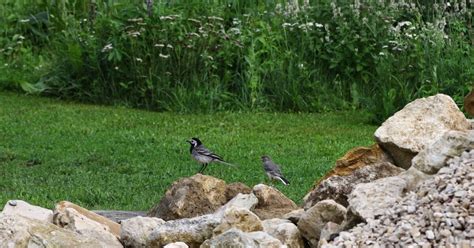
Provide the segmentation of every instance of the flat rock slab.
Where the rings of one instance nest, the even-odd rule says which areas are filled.
[[[129,211],[109,210],[93,210],[92,212],[107,218],[116,222],[119,223],[123,220],[128,219],[139,216],[143,217],[146,216],[147,212],[145,211]]]

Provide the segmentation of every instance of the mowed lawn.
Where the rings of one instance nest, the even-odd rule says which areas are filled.
[[[242,182],[252,187],[267,180],[262,168],[260,156],[267,153],[274,161],[282,165],[282,171],[291,183],[288,187],[275,182],[275,186],[298,204],[315,181],[330,169],[336,160],[353,147],[373,144],[373,136],[376,126],[367,124],[367,118],[357,112],[326,113],[322,114],[249,113],[184,114],[151,112],[127,108],[98,106],[64,102],[46,98],[17,95],[13,93],[0,93],[0,209],[10,199],[20,199],[48,208],[62,200],[71,201],[90,209],[148,210],[157,203],[171,184],[180,178],[194,175],[200,167],[190,156],[187,139],[198,136],[207,147],[238,167],[230,167],[219,164],[211,164],[204,173],[231,182]]]

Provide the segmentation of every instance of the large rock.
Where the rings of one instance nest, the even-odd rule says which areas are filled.
[[[427,174],[434,174],[438,172],[438,170],[445,166],[446,166],[448,159],[459,156],[465,151],[474,149],[474,131],[470,130],[465,132],[459,131],[448,131],[443,134],[438,140],[429,145],[415,157],[412,161],[413,167]]]
[[[227,201],[231,200],[232,199],[240,193],[241,194],[250,194],[252,191],[252,189],[246,185],[240,182],[234,182],[236,183],[231,183],[226,186],[225,196]]]
[[[424,173],[420,171],[414,167],[410,167],[409,169],[399,174],[398,177],[404,180],[406,184],[405,189],[404,187],[404,192],[413,191],[423,182],[427,179],[429,179],[431,176]]]
[[[289,248],[293,248],[304,247],[304,242],[299,230],[296,225],[287,220],[281,219],[268,219],[263,221],[262,220],[263,227],[263,231],[280,240],[282,244],[288,246]]]
[[[42,208],[38,206],[32,205],[24,201],[20,200],[9,200],[5,205],[3,209],[2,214],[18,215],[31,219],[35,219],[44,222],[48,223],[52,223],[53,217],[53,211],[48,209]]]
[[[229,247],[236,248],[246,248],[250,247],[255,248],[279,248],[284,247],[282,243],[277,239],[266,233],[261,231],[257,232],[245,233],[238,229],[233,228],[211,239],[205,241],[201,246],[201,248],[225,248]]]
[[[198,247],[207,239],[212,238],[213,230],[221,223],[221,219],[212,214],[209,214],[196,217],[176,220],[171,220],[159,225],[152,231],[147,240],[146,247],[162,247],[170,243],[179,242],[183,242],[192,247]]]
[[[118,247],[123,247],[119,244],[117,246],[116,243],[105,243],[92,237],[81,235],[46,222],[27,218],[20,215],[15,215],[1,213],[0,216],[0,246],[3,247],[80,247],[87,248]]]
[[[357,184],[370,182],[382,178],[397,175],[405,170],[394,165],[389,162],[381,162],[364,166],[354,170],[351,174],[343,175],[334,175],[322,181],[310,192],[305,197],[304,209],[308,209],[318,202],[325,199],[331,199],[344,206],[348,206],[347,198]]]
[[[297,205],[278,190],[272,187],[263,184],[259,184],[253,187],[253,192],[258,199],[258,203],[254,210],[253,210],[257,215],[260,219],[265,220],[263,219],[279,218],[283,217],[285,214],[297,209],[298,209]]]
[[[315,247],[318,245],[318,241],[320,238],[321,231],[326,224],[326,223],[331,222],[338,224],[341,224],[344,220],[347,211],[345,207],[339,204],[332,200],[324,200],[317,203],[312,207],[306,211],[299,221],[297,225],[303,236]]]
[[[119,239],[120,236],[121,228],[120,224],[86,209],[79,206],[73,203],[66,201],[60,201],[55,207],[53,220],[54,224],[64,227],[66,226],[71,230],[76,231],[80,231],[86,229],[90,226],[94,229],[103,230],[109,232]]]
[[[330,177],[335,176],[344,176],[351,175],[354,171],[364,167],[370,165],[377,163],[387,162],[394,163],[390,156],[384,151],[381,148],[377,143],[369,147],[357,147],[350,150],[342,157],[337,160],[333,169],[330,170],[326,175],[322,177],[317,181],[315,185],[324,180]]]
[[[373,182],[358,184],[349,196],[348,220],[351,214],[357,216],[364,220],[373,219],[377,216],[381,215],[390,207],[395,204],[397,200],[401,198],[403,191],[406,188],[407,182],[398,176],[390,177],[379,179]]]
[[[341,225],[331,222],[327,222],[321,230],[320,234],[320,238],[318,243],[318,247],[321,247],[328,244],[328,242],[332,240],[342,229]]]
[[[425,147],[442,136],[445,131],[452,130],[466,131],[471,126],[455,103],[449,96],[442,94],[438,94],[430,97],[418,99],[408,104],[401,110],[385,121],[375,132],[375,139],[384,149],[390,153],[397,166],[407,169],[411,166],[411,161],[416,154],[425,149]]]
[[[163,220],[155,218],[135,218],[123,221],[123,231],[122,240],[126,246],[137,247],[161,247],[168,244],[176,242],[184,242],[191,247],[198,247],[205,240],[210,238],[218,225],[222,223],[224,218],[232,215],[232,209],[238,209],[237,212],[244,213],[243,216],[250,215],[255,216],[254,214],[247,212],[257,204],[258,200],[254,194],[239,194],[221,207],[214,213],[191,218],[185,218],[177,220],[172,220],[165,222]],[[233,224],[236,224],[236,219]]]
[[[232,228],[237,228],[245,232],[262,231],[263,227],[260,220],[254,213],[247,209],[243,208],[231,207],[226,210],[223,216],[221,223],[213,230],[214,236],[216,236]]]
[[[305,213],[304,209],[301,208],[301,209],[294,210],[288,213],[283,216],[283,219],[289,220],[291,222],[295,224],[300,220],[301,216]]]
[[[188,246],[183,242],[174,242],[176,243],[171,243],[167,245],[164,246],[164,248],[186,248],[190,247]]]
[[[166,222],[161,219],[153,217],[138,217],[131,218],[122,221],[121,236],[121,241],[125,247],[132,247],[136,248],[141,247],[145,247],[149,236],[156,227]]]
[[[122,246],[117,237],[112,234],[109,230],[108,227],[100,223],[90,219],[84,215],[73,208],[64,208],[55,213],[53,222],[57,225],[64,228],[77,233],[84,236],[92,237],[111,247],[122,247]]]
[[[469,94],[464,98],[464,108],[465,110],[469,115],[474,116],[474,87]]]
[[[224,204],[241,190],[243,193],[248,192],[248,189],[241,184],[234,184],[226,185],[224,181],[210,176],[199,174],[187,178],[183,178],[173,183],[170,189],[168,189],[165,195],[158,204],[149,211],[148,216],[161,218],[165,220],[171,220],[185,218],[189,218],[212,213]]]
[[[257,205],[258,201],[257,197],[252,193],[248,194],[242,194],[240,193],[237,195],[229,201],[223,206],[221,207],[214,213],[218,218],[222,218],[226,210],[230,208],[243,208],[249,210],[251,210]]]

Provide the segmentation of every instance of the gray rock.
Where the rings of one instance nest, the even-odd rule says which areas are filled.
[[[227,202],[226,191],[226,185],[224,181],[213,177],[200,174],[195,175],[187,178],[183,178],[173,183],[159,203],[150,210],[148,214],[149,217],[157,217],[166,220],[170,220],[194,217],[215,212],[219,208]]]
[[[292,223],[288,220],[282,219],[268,219],[263,221],[262,220],[263,231],[280,240],[282,244],[292,248],[304,247],[304,242],[299,230],[296,225]]]
[[[365,220],[372,219],[376,216],[381,215],[390,207],[394,205],[401,196],[406,186],[406,182],[399,177],[395,176],[396,177],[391,177],[379,179],[373,182],[368,183],[358,184],[349,196],[350,211],[349,211],[348,215],[353,214],[360,217]]]
[[[425,147],[418,155],[413,158],[412,165],[419,170],[427,174],[434,174],[447,164],[448,159],[459,156],[466,150],[470,150],[474,149],[474,131],[462,131],[448,130],[439,139]]]
[[[428,175],[420,171],[413,167],[410,167],[409,169],[399,174],[398,176],[405,181],[406,185],[405,191],[414,191],[418,185],[419,185],[429,178],[430,178],[430,175]]]
[[[263,184],[259,184],[253,187],[253,193],[258,199],[258,203],[253,212],[262,220],[274,218],[282,218],[286,214],[294,210],[298,209],[298,207],[292,200],[288,198],[282,193],[276,189],[272,187]]]
[[[284,246],[279,240],[264,232],[257,232],[245,233],[238,229],[233,228],[211,239],[205,241],[200,247],[203,248],[225,248],[229,247],[238,248],[246,248],[250,247],[261,248],[280,248]]]
[[[448,95],[438,94],[430,97],[418,99],[408,104],[401,110],[385,121],[375,132],[375,139],[381,146],[391,154],[397,166],[407,169],[411,166],[411,161],[415,155],[422,151],[432,142],[439,139],[444,132],[450,130],[456,130],[465,131],[470,128],[470,124],[454,102]]]
[[[162,248],[186,248],[190,247],[183,242],[174,242],[176,243],[171,243],[167,245],[166,245]]]
[[[326,224],[326,223],[331,222],[338,224],[342,223],[346,214],[347,210],[341,205],[332,200],[324,200],[319,202],[305,212],[299,221],[297,225],[302,234],[313,246],[317,246],[321,231]]]
[[[258,201],[257,197],[252,193],[248,194],[243,194],[239,193],[233,198],[229,201],[223,206],[218,209],[214,214],[219,216],[222,217],[227,209],[235,207],[238,208],[243,208],[249,210],[251,210],[257,205]]]
[[[320,233],[320,237],[318,245],[318,247],[322,247],[325,245],[330,241],[342,230],[342,226],[338,224],[331,222],[327,222],[322,229]]]
[[[245,232],[262,231],[263,227],[261,222],[259,218],[254,213],[247,209],[243,208],[231,207],[232,208],[227,208],[222,218],[221,222],[213,231],[213,236],[216,236],[232,228],[236,228],[241,230]]]
[[[294,210],[286,214],[281,218],[286,219],[290,221],[295,224],[297,224],[297,223],[301,217],[304,213],[305,212],[304,209],[296,209],[298,210]]]
[[[121,240],[125,247],[135,247],[133,248],[145,247],[149,236],[156,227],[166,222],[161,219],[153,217],[145,217],[137,216],[139,217],[130,218],[122,221],[121,236]]]
[[[307,209],[322,200],[331,199],[344,206],[348,206],[347,198],[357,184],[362,183],[370,182],[378,179],[397,175],[405,171],[405,170],[388,162],[382,162],[365,166],[361,168],[354,170],[351,174],[343,176],[335,175],[328,178],[319,183],[314,189],[305,196],[304,208]]]
[[[113,243],[105,243],[102,241],[86,235],[82,235],[59,227],[50,223],[29,218],[14,214],[14,215],[2,213],[0,216],[0,243],[2,247],[76,247],[91,248],[114,247],[123,247],[119,244]]]
[[[221,220],[212,214],[205,215],[191,218],[175,220],[171,220],[157,226],[150,234],[146,243],[146,247],[161,247],[170,243],[179,242],[183,242],[192,247],[198,247],[207,239],[212,238],[213,230],[220,224]]]
[[[9,200],[3,208],[2,213],[12,215],[19,215],[31,219],[35,219],[44,222],[48,223],[52,223],[53,215],[53,211],[48,209],[33,205],[21,200]]]

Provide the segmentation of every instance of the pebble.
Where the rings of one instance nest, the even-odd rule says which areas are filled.
[[[11,200],[7,202],[9,203],[8,204],[11,206],[17,206],[17,201],[15,200]]]
[[[431,240],[435,238],[435,236],[433,232],[434,231],[429,230],[424,234],[426,234],[426,238]]]
[[[448,237],[452,234],[451,233],[448,229],[444,229],[440,230],[440,235],[444,237]]]
[[[456,191],[454,195],[456,196],[454,197],[458,197],[461,198],[466,196],[467,195],[467,191],[463,190],[461,191]]]

